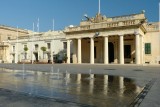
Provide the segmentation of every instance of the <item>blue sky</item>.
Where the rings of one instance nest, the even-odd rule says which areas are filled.
[[[39,27],[40,31],[47,31],[52,29],[52,21],[54,17],[55,23],[55,30],[61,30],[65,27],[69,25],[79,25],[79,23],[83,17],[83,15],[87,12],[88,16],[92,17],[96,15],[98,11],[98,0],[0,0],[0,24],[14,27],[18,26],[20,28],[32,30],[33,26],[33,22],[36,24],[39,17],[40,29]],[[154,22],[159,20],[158,16],[159,4],[160,0],[101,0],[101,13],[102,15],[106,15],[108,17],[124,15],[136,13],[140,13],[143,10],[147,11],[146,12],[146,18],[147,16],[149,22]]]

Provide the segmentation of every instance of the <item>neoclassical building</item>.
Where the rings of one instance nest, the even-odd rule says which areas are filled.
[[[88,63],[92,64],[97,63],[107,64],[111,63],[118,64],[129,64],[127,63],[136,64],[143,64],[147,63],[152,64],[159,64],[160,62],[160,36],[159,23],[153,23],[147,22],[147,21],[144,10],[140,13],[136,14],[126,15],[114,17],[110,17],[102,16],[99,12],[95,17],[89,18],[89,17],[85,15],[86,20],[81,21],[79,26],[72,26],[66,27],[64,31],[66,35],[67,43],[67,53],[68,61],[66,62],[70,63],[71,61],[70,62],[71,56],[73,59],[73,63],[77,63],[79,64],[84,63]],[[71,53],[70,44],[73,43],[73,53]]]
[[[29,34],[30,32],[31,31],[27,30],[16,28],[3,25],[0,25],[0,63],[3,62],[1,63],[5,63],[9,60],[7,55],[9,54],[9,50],[8,52],[9,48],[9,45],[8,44],[3,42],[4,41],[8,41],[12,39],[16,39],[17,37],[17,32],[19,35],[19,37]]]
[[[21,36],[15,39],[11,39],[8,41],[4,41],[4,43],[8,44],[9,49],[7,50],[9,51],[7,55],[6,53],[8,59],[7,62],[10,63],[19,63],[17,62],[28,63],[45,62],[45,63],[54,61],[54,55],[60,54],[59,58],[61,58],[61,54],[58,53],[62,51],[63,51],[65,46],[64,45],[66,44],[65,37],[64,33],[61,31],[49,31],[47,32],[40,32],[42,33],[33,32],[31,33],[21,37]],[[44,51],[41,49],[42,47],[46,49]]]

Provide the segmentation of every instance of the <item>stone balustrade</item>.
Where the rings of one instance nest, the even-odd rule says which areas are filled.
[[[87,30],[99,29],[103,28],[101,29],[105,28],[109,28],[118,27],[127,26],[136,25],[140,24],[141,20],[137,20],[139,19],[135,20],[130,20],[124,21],[112,22],[108,22],[96,23],[92,23],[88,25],[83,26],[69,27],[68,27],[63,31],[67,33],[68,32],[82,31]]]
[[[157,25],[147,25],[147,31],[151,32],[158,31],[159,30],[159,26]]]

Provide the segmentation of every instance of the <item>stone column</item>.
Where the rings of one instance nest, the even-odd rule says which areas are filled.
[[[144,62],[144,46],[143,41],[144,43],[143,36],[141,34],[140,38],[141,36],[141,64],[145,63]]]
[[[73,41],[73,54],[72,59],[73,57],[73,63],[76,63],[74,64],[78,63],[78,58],[77,60],[78,52],[78,48],[77,43],[78,45],[77,41],[79,40],[75,39]]]
[[[50,44],[51,45],[50,48],[50,53],[51,51],[50,56],[50,60],[53,65],[54,62],[53,57],[53,53],[52,44],[52,40]],[[39,53],[38,55],[38,61],[39,59]]]
[[[17,62],[18,64],[18,49],[19,51],[18,47],[18,43],[16,43],[15,48],[15,60],[14,58],[16,64]]]
[[[67,63],[70,64],[70,40],[67,40]]]
[[[135,36],[136,40],[135,38],[135,46],[136,44],[135,49],[136,47],[135,52],[135,60],[136,64],[140,64],[140,45],[139,47],[140,43],[140,38],[138,33],[136,33]]]
[[[92,38],[94,37],[90,38],[90,63],[93,64],[94,64],[94,38]]]
[[[120,64],[124,64],[124,37],[123,36],[125,35],[120,35]]]
[[[78,41],[78,64],[81,64],[81,38],[79,38]]]
[[[104,39],[104,64],[108,64],[108,36],[105,36]]]
[[[117,64],[118,62],[118,50],[117,52],[118,48],[118,43],[119,42],[115,41],[114,46],[114,63]]]

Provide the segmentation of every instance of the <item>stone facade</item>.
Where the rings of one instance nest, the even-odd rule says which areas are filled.
[[[2,25],[0,25],[0,62],[2,62],[6,63],[8,59],[7,55],[9,54],[9,50],[8,52],[9,48],[9,47],[10,46],[2,41],[7,41],[11,39],[16,39],[17,37],[17,31],[19,34],[19,36],[23,36],[29,33],[31,31],[20,29],[15,28]]]
[[[114,17],[109,17],[103,16],[99,13],[93,18],[88,18],[90,17],[86,16],[86,20],[81,21],[79,26],[72,26],[66,27],[64,33],[65,31],[68,46],[67,49],[68,63],[70,63],[70,56],[72,55],[73,59],[73,63],[79,63],[77,64],[85,63],[89,63],[93,64],[95,63],[99,63],[110,64],[108,63],[123,64],[129,63],[136,64],[143,64],[147,63],[154,64],[158,64],[160,61],[160,32],[158,28],[159,23],[151,23],[147,22],[144,11],[141,12],[141,13],[122,16]],[[71,41],[73,41],[73,53],[71,53],[70,46]]]
[[[60,59],[58,60],[62,60],[62,52],[61,54],[58,53],[64,50],[64,43],[62,42],[65,42],[65,36],[63,32],[61,31],[47,31],[49,32],[44,32],[38,33],[34,32],[30,34],[26,35],[22,37],[18,37],[18,39],[13,39],[8,42],[7,41],[3,41],[8,44],[9,44],[9,52],[8,57],[9,55],[7,62],[10,63],[19,63],[17,62],[26,63],[39,63],[37,62],[46,63],[51,63],[54,59],[54,55],[60,54],[59,55],[61,56],[57,57]],[[44,52],[42,51],[42,47],[46,48],[45,49]],[[28,49],[25,49],[26,48]]]

